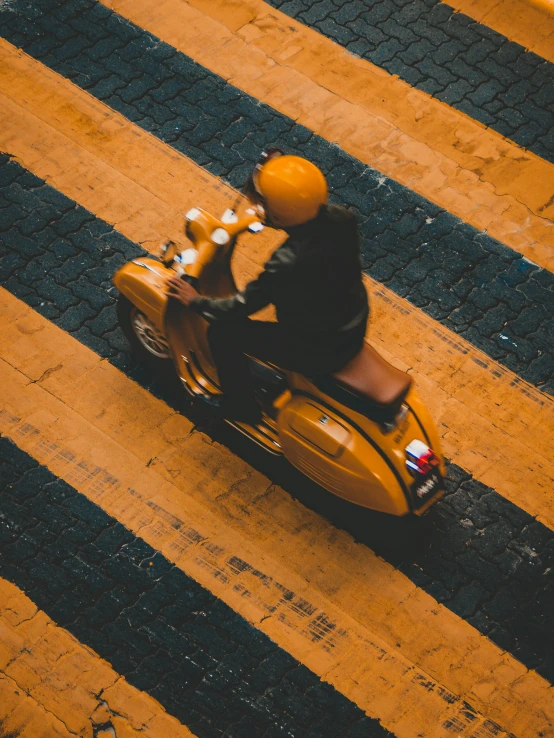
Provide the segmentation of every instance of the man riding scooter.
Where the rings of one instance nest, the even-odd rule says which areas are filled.
[[[204,317],[209,322],[208,341],[217,368],[223,395],[217,406],[225,418],[254,425],[261,421],[262,414],[253,392],[246,354],[306,376],[329,375],[339,371],[359,353],[363,345],[369,311],[367,296],[362,280],[358,231],[354,216],[343,208],[327,205],[328,193],[325,177],[317,167],[305,159],[272,150],[262,155],[247,185],[246,194],[267,226],[286,231],[288,237],[267,262],[262,273],[241,292],[229,298],[203,297],[188,283],[177,277],[169,279],[169,294]],[[249,316],[270,304],[276,307],[277,322],[250,320]]]
[[[260,159],[246,191],[253,205],[240,214],[227,209],[220,218],[194,206],[185,215],[185,232],[190,246],[182,250],[164,243],[158,259],[144,255],[123,265],[114,276],[119,322],[140,360],[172,363],[188,397],[213,407],[234,428],[269,453],[284,457],[306,476],[335,495],[367,508],[398,516],[424,514],[444,493],[445,468],[438,431],[409,374],[391,365],[364,338],[369,309],[359,259],[359,241],[354,215],[327,205],[327,187],[322,173],[306,160],[272,151]],[[260,220],[286,231],[288,238],[272,255],[260,276],[237,295],[230,261],[239,235],[247,231],[260,232]],[[276,307],[278,323],[249,320],[248,316],[272,302]],[[186,464],[187,448],[182,449],[181,461]]]

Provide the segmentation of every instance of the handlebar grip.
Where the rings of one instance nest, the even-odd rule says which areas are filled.
[[[181,275],[181,279],[196,289],[198,284],[198,278],[191,275],[189,275],[185,273],[185,274]]]
[[[198,282],[198,278],[192,275],[186,273],[183,267],[179,264],[176,270],[176,276],[190,285],[196,288]]]

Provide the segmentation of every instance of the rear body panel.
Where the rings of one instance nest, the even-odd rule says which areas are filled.
[[[422,409],[422,404],[412,387],[406,399],[407,412],[394,429],[387,431],[379,424],[345,406],[321,392],[303,376],[291,375],[293,399],[282,410],[278,418],[279,432],[285,454],[290,461],[308,476],[333,493],[362,506],[394,515],[421,514],[435,501],[444,495],[444,462],[432,479],[415,477],[406,466],[406,446],[415,439],[428,443],[442,461],[442,456],[437,432],[432,422]]]

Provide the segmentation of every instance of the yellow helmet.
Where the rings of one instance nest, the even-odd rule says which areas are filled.
[[[320,169],[304,158],[292,155],[285,155],[276,148],[263,153],[247,186],[246,194],[262,213],[267,223],[278,228],[285,228],[300,225],[316,218],[321,206],[327,204],[328,194],[326,180]]]

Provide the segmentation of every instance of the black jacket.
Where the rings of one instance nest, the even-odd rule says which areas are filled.
[[[266,263],[263,272],[240,293],[229,298],[222,299],[203,297],[194,300],[191,307],[211,322],[243,319],[270,304],[275,304],[278,322],[286,328],[292,340],[311,352],[326,354],[340,352],[353,355],[361,348],[369,312],[367,295],[362,279],[358,230],[354,216],[343,208],[329,206],[322,208],[317,218],[309,223],[289,230],[289,238],[277,249]]]

